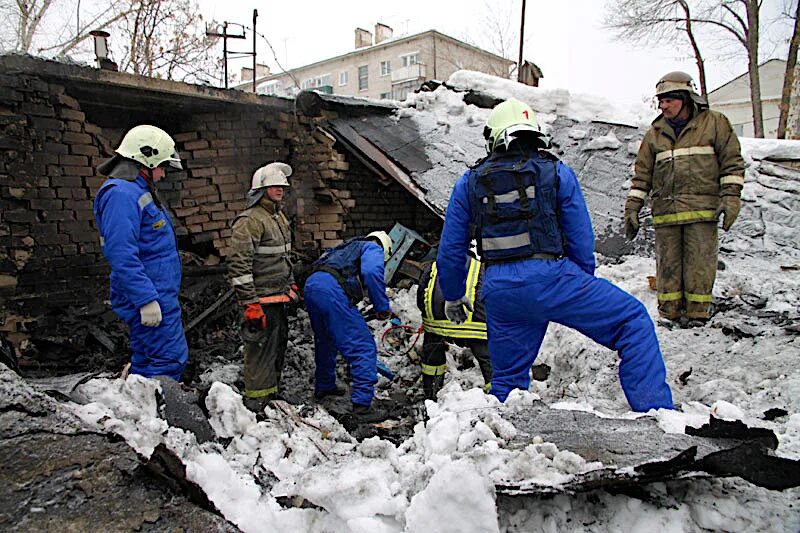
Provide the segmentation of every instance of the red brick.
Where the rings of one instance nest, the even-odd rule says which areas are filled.
[[[183,150],[190,151],[200,150],[207,149],[209,146],[208,140],[201,139],[199,140],[195,140],[184,142],[183,146]]]

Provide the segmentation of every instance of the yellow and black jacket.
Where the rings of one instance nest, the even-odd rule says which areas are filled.
[[[417,305],[422,314],[423,328],[426,333],[432,333],[449,338],[487,340],[485,307],[479,299],[480,291],[486,266],[471,258],[466,282],[467,294],[475,311],[468,313],[466,322],[462,324],[454,324],[447,319],[444,313],[444,306],[445,302],[438,280],[436,264],[431,262],[423,271],[417,294]]]

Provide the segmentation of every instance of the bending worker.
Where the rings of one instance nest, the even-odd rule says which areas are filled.
[[[487,341],[485,309],[482,301],[475,299],[481,290],[485,269],[479,261],[470,257],[466,281],[466,295],[474,305],[474,310],[467,313],[464,323],[456,324],[447,319],[444,313],[445,300],[442,294],[436,263],[432,262],[426,265],[420,278],[417,293],[417,306],[421,312],[424,335],[421,362],[423,390],[426,399],[436,400],[436,395],[443,385],[444,374],[446,370],[446,342],[452,342],[463,347],[468,347],[477,361],[487,389],[492,379],[492,370]]]
[[[290,186],[287,178],[293,173],[289,164],[274,162],[255,170],[244,210],[233,222],[230,250],[227,260],[228,273],[238,301],[244,310],[244,320],[241,330],[244,347],[245,406],[259,413],[269,400],[278,395],[288,339],[288,320],[286,306],[298,300],[290,258],[291,246],[291,232],[288,220],[281,208],[286,189]]]
[[[673,408],[671,392],[665,380],[665,369],[653,323],[642,303],[606,280],[595,277],[594,238],[591,221],[577,178],[572,169],[544,150],[546,143],[538,128],[531,107],[511,98],[492,109],[484,130],[489,155],[467,171],[455,184],[448,206],[437,261],[447,317],[455,323],[462,323],[473,306],[466,294],[467,252],[471,239],[476,239],[480,257],[487,266],[481,297],[486,306],[488,342],[493,371],[491,393],[503,402],[513,388],[529,389],[531,368],[551,320],[575,329],[620,354],[619,376],[627,401],[636,412],[657,408]]]
[[[127,131],[113,157],[98,166],[98,172],[109,177],[100,188],[94,201],[94,214],[100,234],[102,250],[110,265],[110,301],[115,312],[130,328],[131,363],[130,372],[148,377],[167,376],[179,381],[188,360],[188,350],[181,319],[181,310],[178,298],[182,268],[175,234],[170,218],[157,194],[156,185],[165,175],[165,167],[182,168],[173,139],[164,131],[152,125],[139,125]]]
[[[351,398],[354,415],[362,422],[377,422],[388,417],[385,412],[372,406],[374,386],[377,381],[377,348],[371,331],[356,306],[364,297],[363,286],[366,289],[377,317],[383,320],[392,315],[384,281],[384,265],[391,255],[392,240],[384,231],[376,231],[363,238],[353,238],[326,252],[313,264],[313,272],[305,282],[304,295],[315,342],[315,398],[319,399],[332,395],[343,395],[345,391],[336,385],[336,356],[338,350],[350,366],[352,379]]]
[[[723,215],[723,230],[728,231],[738,216],[740,208],[740,195],[744,182],[744,164],[738,139],[725,115],[709,109],[705,99],[696,93],[689,75],[682,72],[672,72],[661,78],[655,88],[661,112],[642,140],[635,164],[635,173],[625,206],[625,231],[628,238],[633,240],[639,228],[639,214],[648,196],[652,196],[652,212],[655,231],[655,243],[658,310],[661,317],[685,326],[701,326],[710,318],[713,286],[716,278],[718,245],[718,219]]]

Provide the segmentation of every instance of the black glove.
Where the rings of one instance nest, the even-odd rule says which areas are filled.
[[[639,211],[631,209],[632,210],[626,210],[624,216],[624,227],[625,235],[628,240],[634,240],[638,232],[640,226],[639,219]]]

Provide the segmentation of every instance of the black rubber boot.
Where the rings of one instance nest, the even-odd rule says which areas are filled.
[[[426,400],[427,399],[435,401],[438,393],[441,389],[443,385],[444,375],[442,374],[435,376],[424,374],[422,375],[423,391]]]
[[[346,389],[341,387],[337,386],[335,388],[327,390],[321,391],[314,391],[314,400],[320,400],[332,396],[338,397],[342,396],[346,394]]]
[[[353,404],[352,412],[354,417],[358,423],[374,423],[383,421],[389,418],[389,414],[385,410],[375,407],[357,404]]]

